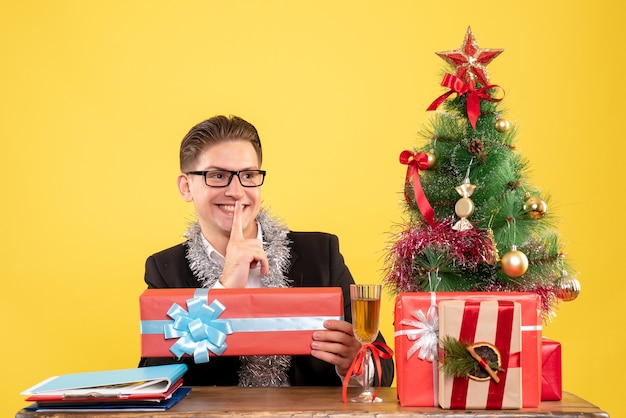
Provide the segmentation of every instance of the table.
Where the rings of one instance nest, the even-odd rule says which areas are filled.
[[[381,403],[371,404],[342,403],[341,387],[300,387],[266,388],[212,387],[193,387],[191,393],[172,409],[162,412],[149,412],[45,413],[19,411],[15,418],[75,418],[79,417],[106,418],[150,417],[165,418],[229,417],[242,416],[251,418],[258,417],[274,417],[315,418],[338,417],[344,418],[367,417],[383,418],[388,417],[412,417],[431,418],[468,416],[486,418],[494,417],[521,418],[543,417],[580,418],[587,417],[608,418],[609,414],[573,394],[565,393],[561,401],[542,402],[539,408],[516,410],[486,411],[446,410],[430,407],[402,407],[397,400],[396,388],[381,388],[379,396],[385,400]],[[358,393],[358,388],[350,388],[349,395],[353,396]]]

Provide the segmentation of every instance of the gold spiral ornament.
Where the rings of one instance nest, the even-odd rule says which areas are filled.
[[[555,291],[556,296],[561,300],[567,302],[575,300],[579,296],[581,289],[580,283],[575,277],[568,274],[566,271],[558,281]]]

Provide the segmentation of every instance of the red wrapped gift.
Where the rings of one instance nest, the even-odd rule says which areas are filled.
[[[287,355],[310,354],[313,331],[324,329],[323,322],[329,319],[343,319],[343,296],[340,288],[268,288],[246,289],[213,289],[171,288],[167,289],[146,289],[140,298],[141,336],[141,356],[146,357],[180,357],[193,355],[196,362],[207,362],[210,355]]]
[[[520,409],[522,405],[521,370],[520,366],[521,348],[521,311],[519,303],[511,301],[470,301],[457,300],[440,302],[438,306],[439,318],[439,340],[444,341],[446,337],[451,337],[455,340],[468,345],[473,349],[474,345],[481,346],[476,352],[482,349],[493,350],[500,358],[499,367],[491,369],[484,358],[477,354],[473,353],[483,366],[489,373],[457,377],[449,375],[441,367],[439,371],[439,405],[445,409]],[[444,356],[443,361],[448,361]]]
[[[542,340],[542,381],[541,400],[562,400],[562,368],[561,345],[559,342],[544,337]]]
[[[438,335],[438,321],[437,304],[444,300],[472,300],[476,301],[493,300],[508,300],[520,303],[522,312],[522,359],[521,357],[523,407],[536,407],[540,405],[541,385],[541,327],[542,321],[538,295],[534,293],[500,292],[474,292],[470,293],[456,292],[406,292],[397,296],[395,310],[395,341],[397,388],[399,400],[402,406],[434,406],[438,404],[438,368],[437,357]]]

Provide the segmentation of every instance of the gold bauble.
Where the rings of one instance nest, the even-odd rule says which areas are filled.
[[[495,129],[499,132],[504,132],[510,129],[510,124],[508,120],[502,118],[498,118],[495,123]]]
[[[527,271],[528,267],[528,260],[526,256],[523,252],[519,251],[514,248],[503,255],[501,259],[501,267],[503,271],[507,276],[512,277],[520,277]]]
[[[580,293],[581,289],[580,282],[574,277],[569,275],[565,275],[559,279],[555,292],[556,296],[561,300],[566,302],[571,301],[577,298]]]
[[[544,217],[547,211],[547,205],[545,201],[538,196],[531,196],[526,199],[523,208],[524,212],[528,214],[531,218],[536,219],[540,219]]]
[[[435,154],[431,152],[427,152],[424,154],[426,154],[428,158],[427,163],[427,167],[430,168],[435,164],[436,160]]]
[[[458,216],[462,218],[466,218],[470,216],[474,213],[475,207],[474,203],[471,199],[467,197],[463,197],[456,202],[455,207],[455,212]]]

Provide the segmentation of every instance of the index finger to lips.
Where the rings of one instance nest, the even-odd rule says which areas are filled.
[[[237,200],[235,203],[235,209],[233,215],[233,219],[231,229],[231,239],[244,239],[243,233],[242,216],[242,212],[243,208],[241,203]]]

